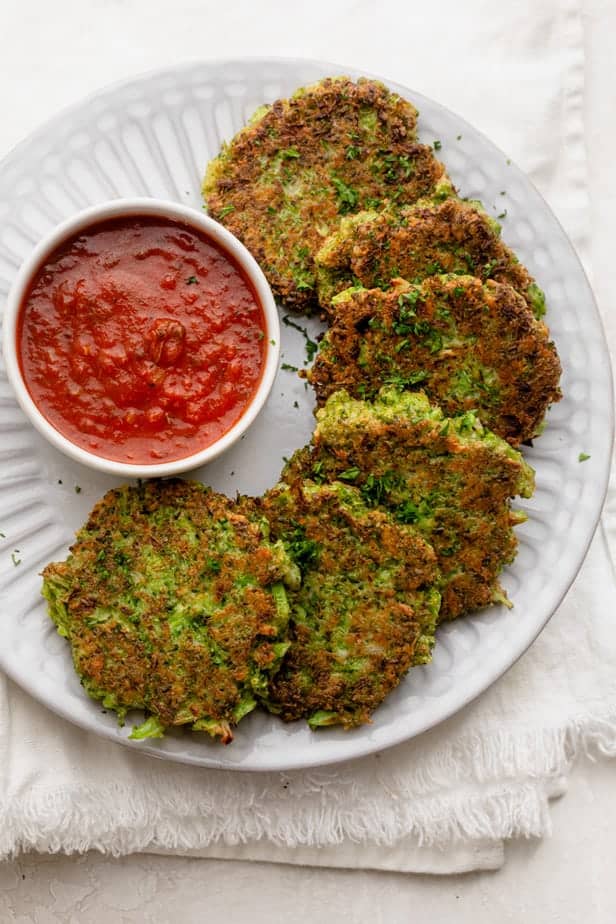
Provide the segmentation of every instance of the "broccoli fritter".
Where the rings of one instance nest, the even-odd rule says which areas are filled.
[[[356,82],[339,76],[299,90],[290,98],[260,108],[249,122],[208,166],[202,189],[209,213],[242,240],[260,264],[276,296],[292,308],[308,312],[318,306],[314,258],[326,237],[336,230],[343,216],[367,209],[379,209],[385,205],[401,207],[430,194],[441,180],[449,185],[442,164],[433,156],[432,149],[417,142],[415,133],[417,113],[414,107],[378,82],[362,78]]]
[[[413,664],[429,662],[441,597],[433,585],[438,575],[434,551],[413,528],[394,521],[385,511],[367,509],[358,490],[340,483],[320,486],[306,480],[289,488],[282,484],[266,493],[261,506],[270,524],[272,537],[283,542],[303,573],[301,587],[290,595],[291,618],[289,626],[291,645],[278,672],[271,680],[266,707],[288,721],[306,717],[312,728],[340,724],[349,728],[365,722]]]
[[[167,726],[187,725],[227,742],[232,739],[232,727],[255,707],[288,647],[286,632],[289,611],[284,582],[297,584],[300,574],[281,546],[264,541],[260,516],[244,507],[241,514],[233,501],[200,484],[175,480],[157,481],[110,491],[95,507],[86,525],[80,531],[66,561],[45,567],[43,591],[58,632],[70,641],[75,668],[88,694],[123,718],[129,709],[144,709],[149,717],[130,737],[160,737]]]
[[[416,285],[396,279],[389,290],[350,288],[334,298],[335,317],[324,338],[309,377],[321,405],[329,395],[344,387],[353,397],[372,399],[383,384],[393,384],[401,388],[421,389],[450,416],[474,409],[485,426],[515,446],[539,434],[547,407],[562,397],[558,385],[561,370],[558,356],[545,325],[533,316],[521,296],[509,286],[490,280],[484,284],[473,276],[433,276]]]
[[[339,229],[324,244],[316,256],[318,291],[322,307],[329,312],[332,298],[351,285],[359,284],[367,288],[387,288],[395,277],[402,277],[412,282],[418,282],[429,276],[454,273],[476,276],[485,282],[489,279],[508,284],[521,294],[532,312],[539,318],[545,313],[545,299],[541,290],[514,254],[500,239],[500,227],[477,202],[463,201],[454,196],[439,197],[435,196],[398,211],[368,212],[343,218]]]
[[[510,510],[509,499],[516,495],[530,497],[534,487],[534,473],[517,451],[485,428],[471,411],[450,420],[422,394],[401,392],[391,386],[383,388],[373,403],[353,399],[344,391],[336,392],[318,412],[313,444],[295,453],[281,475],[290,486],[307,477],[326,484],[337,479],[357,488],[366,504],[387,509],[399,523],[412,525],[435,549],[442,574],[442,600],[440,619],[451,619],[494,602],[508,602],[497,578],[503,567],[514,559],[517,543],[511,526],[526,520],[525,514]]]

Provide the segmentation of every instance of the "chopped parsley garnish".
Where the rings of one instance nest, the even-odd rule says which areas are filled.
[[[4,532],[0,531],[0,538],[2,539],[6,538],[6,534],[5,536]]]
[[[14,566],[19,566],[17,565],[21,564],[22,559],[21,558],[17,558],[17,554],[19,554],[19,549],[15,549],[11,554],[11,559]]]
[[[285,540],[285,544],[290,555],[300,568],[316,563],[318,559],[320,548],[319,544],[315,541],[306,537],[305,527],[297,526],[293,531],[288,534]]]
[[[346,150],[346,160],[352,160],[357,158],[359,154],[359,148],[355,146],[351,145]]]
[[[77,485],[76,485],[74,489],[76,494],[82,493],[81,492],[81,486]]]
[[[218,217],[221,219],[235,210],[235,205],[227,205],[222,208],[219,212]]]
[[[462,134],[460,134],[456,136],[456,140],[458,140],[458,141],[462,139]]]
[[[313,464],[311,475],[314,481],[318,483],[322,483],[324,481],[326,476],[323,472],[323,461],[318,461]]]
[[[443,347],[443,338],[439,331],[433,328],[430,330],[423,339],[422,345],[428,348],[431,354],[440,352]]]
[[[186,279],[186,285],[193,285],[198,284],[198,280],[196,276],[192,275]]]
[[[295,147],[291,147],[281,151],[280,153],[283,158],[292,159],[296,159],[300,157],[300,152]]]
[[[410,386],[417,384],[423,381],[428,377],[428,373],[424,370],[418,370],[407,375],[397,372],[393,372],[383,378],[383,382],[401,389]]]
[[[591,458],[591,456],[585,452],[581,452],[578,457],[578,462],[583,462]]]
[[[357,467],[352,467],[345,470],[338,475],[339,480],[345,481],[352,482],[356,480],[360,473],[360,469]]]
[[[399,483],[399,477],[393,472],[386,472],[381,476],[376,476],[371,473],[367,476],[365,483],[361,486],[360,490],[365,502],[370,506],[375,506],[383,501],[383,500]]]
[[[338,210],[340,214],[345,214],[354,209],[357,205],[359,196],[356,190],[349,186],[336,176],[332,176],[331,179],[338,196]]]
[[[421,292],[417,289],[413,289],[401,294],[398,299],[398,305],[400,309],[400,315],[402,319],[403,310],[409,315],[415,315],[415,310],[411,311],[408,306],[414,306],[421,297]]]
[[[409,499],[398,505],[395,511],[396,519],[400,522],[407,524],[412,524],[423,518],[428,517],[433,513],[427,500],[423,499],[416,504]]]
[[[398,181],[401,177],[407,179],[414,171],[414,166],[407,155],[397,155],[390,153],[383,153],[379,161],[376,161],[371,168],[373,173],[376,175],[383,171],[385,181],[392,183]],[[389,195],[395,200],[400,194],[402,189],[398,189],[394,193]]]
[[[434,140],[433,143],[434,150],[438,151],[442,148],[442,144],[440,140]]]
[[[497,258],[487,262],[484,266],[484,275],[486,279],[490,277],[496,268],[498,267],[499,262]]]
[[[298,372],[298,367],[288,363],[285,362],[281,364],[281,369],[285,371]]]
[[[505,210],[496,217],[500,220],[500,219],[504,219],[507,215],[507,209],[503,209]]]

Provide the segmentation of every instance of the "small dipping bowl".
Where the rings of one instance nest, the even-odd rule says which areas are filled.
[[[233,445],[251,425],[266,402],[277,372],[280,352],[280,329],[278,313],[270,288],[260,267],[242,243],[219,223],[193,209],[178,204],[152,199],[116,200],[88,208],[62,223],[38,244],[20,268],[9,294],[4,317],[3,348],[7,374],[21,407],[35,428],[55,447],[74,460],[99,471],[123,477],[134,478],[170,476],[207,464]],[[37,275],[57,250],[77,237],[111,220],[141,218],[146,221],[158,218],[189,229],[208,241],[235,265],[248,283],[263,313],[264,325],[261,376],[240,417],[210,444],[184,457],[144,463],[111,459],[78,445],[57,429],[40,410],[27,387],[21,367],[18,341],[20,314]]]

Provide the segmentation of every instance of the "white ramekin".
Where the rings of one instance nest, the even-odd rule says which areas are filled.
[[[213,460],[235,443],[252,423],[266,402],[277,371],[280,352],[280,327],[277,309],[270,288],[260,267],[244,245],[219,223],[189,207],[156,199],[137,198],[115,200],[88,208],[62,223],[40,242],[21,266],[8,296],[3,325],[3,350],[7,374],[21,407],[35,428],[55,447],[74,460],[99,471],[125,477],[157,477],[174,475],[203,465]],[[81,448],[58,431],[38,409],[23,380],[17,354],[17,324],[20,308],[34,276],[53,252],[69,238],[107,219],[137,216],[156,216],[181,222],[208,236],[234,258],[249,279],[263,310],[266,327],[266,349],[264,369],[258,388],[239,420],[210,446],[182,459],[154,464],[134,464],[107,459]]]

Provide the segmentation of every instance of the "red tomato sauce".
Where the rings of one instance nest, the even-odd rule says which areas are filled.
[[[34,402],[49,422],[69,440],[103,458],[139,464],[152,464],[184,458],[212,444],[239,420],[259,385],[265,362],[265,316],[248,279],[234,259],[207,236],[190,227],[164,218],[129,217],[105,221],[64,242],[39,270],[22,304],[18,321],[17,345],[22,374]]]

